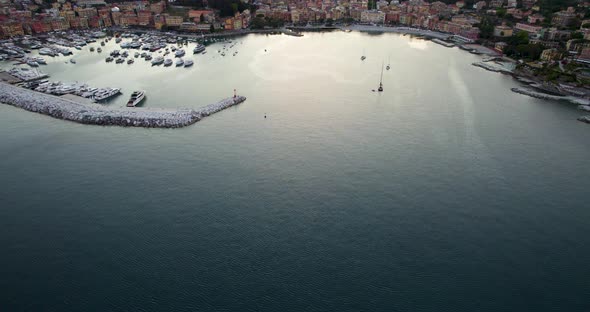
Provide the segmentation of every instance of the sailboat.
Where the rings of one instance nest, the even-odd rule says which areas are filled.
[[[390,58],[389,56],[388,65],[386,66],[386,70],[389,70],[390,68]]]
[[[378,90],[380,92],[384,91],[383,90],[382,78],[383,76],[383,63],[382,65],[382,69],[381,73],[380,82]]]
[[[364,61],[366,58],[366,56],[364,54],[365,54],[363,49],[363,55],[362,55],[360,59],[362,60],[360,61]]]

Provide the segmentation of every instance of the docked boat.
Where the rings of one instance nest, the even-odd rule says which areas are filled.
[[[184,67],[189,67],[193,65],[195,63],[191,60],[187,60],[185,61],[184,62]]]
[[[127,64],[133,64],[134,63],[134,59],[131,58],[127,60]]]
[[[28,62],[27,60],[27,64],[32,67],[37,67],[39,66],[39,62],[38,64],[37,62],[33,60],[29,60]]]
[[[141,59],[142,58],[146,57],[147,53],[143,52],[140,54]]]
[[[39,64],[45,65],[47,64],[45,60],[46,59],[44,59],[41,57],[36,57],[35,56],[34,61]]]
[[[134,55],[135,58],[138,58],[140,56],[139,52],[135,52]]]
[[[170,59],[166,59],[163,64],[167,67],[167,66],[171,66],[173,63],[174,62]]]
[[[119,94],[121,89],[117,88],[104,88],[106,89],[101,89],[97,90],[94,94],[94,100],[98,102],[98,101],[102,101],[107,100]]]
[[[199,44],[193,49],[193,53],[195,54],[204,52],[206,48],[203,44]]]
[[[123,51],[121,54],[121,57],[125,58],[128,57],[128,52],[127,51]]]
[[[117,44],[121,42],[122,40],[122,38],[116,38],[115,40],[115,44],[116,42]]]
[[[90,49],[90,52],[94,52],[95,51],[94,47],[90,47],[89,51]]]
[[[42,55],[48,55],[53,57],[57,55],[52,49],[46,48],[42,48],[39,50],[39,54]]]
[[[99,46],[99,48],[97,48],[97,52],[100,53],[102,52],[102,50]]]
[[[157,57],[151,61],[152,66],[156,65],[160,65],[160,64],[164,63],[164,58],[160,56]],[[148,59],[147,55],[146,58],[147,59]]]
[[[175,51],[175,57],[181,57],[185,55],[185,53],[184,49],[179,49]]]
[[[79,46],[78,46],[73,47],[77,50],[81,50],[82,48]]]
[[[105,61],[108,62],[112,62],[113,61],[113,57],[110,56],[106,58]]]
[[[146,62],[147,61],[152,60],[152,58],[151,54],[147,54],[145,57]]]
[[[101,41],[100,45],[103,46],[105,46],[105,42],[103,41]]]
[[[176,67],[178,67],[183,66],[184,62],[182,58],[179,58],[175,63]]]
[[[115,50],[110,53],[110,55],[114,57],[118,56],[120,54],[119,50]]]
[[[115,62],[118,64],[123,63],[126,61],[122,58],[118,58]]]
[[[127,103],[127,107],[134,107],[141,103],[145,98],[145,91],[134,91],[131,95],[131,96]]]

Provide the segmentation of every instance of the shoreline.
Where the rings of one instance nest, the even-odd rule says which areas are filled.
[[[215,103],[210,104],[198,109],[189,109],[185,108],[173,109],[144,108],[140,107],[128,108],[111,108],[96,104],[89,104],[75,101],[70,98],[61,97],[37,92],[0,82],[0,103],[20,108],[29,111],[47,115],[54,118],[85,124],[108,126],[159,128],[178,128],[188,126],[197,122],[208,116],[245,101],[247,97],[241,96],[227,98]]]

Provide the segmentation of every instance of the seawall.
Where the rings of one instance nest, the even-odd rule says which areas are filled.
[[[222,100],[199,109],[166,109],[144,108],[111,108],[96,104],[85,104],[61,97],[46,94],[18,87],[4,83],[0,83],[0,103],[4,103],[30,111],[47,115],[56,118],[84,124],[135,127],[168,128],[175,128],[187,126],[224,109],[238,104],[246,100],[242,95]]]

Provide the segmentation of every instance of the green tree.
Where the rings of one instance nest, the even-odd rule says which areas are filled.
[[[215,28],[213,24],[211,24],[210,27],[210,31],[211,33],[215,32]]]

